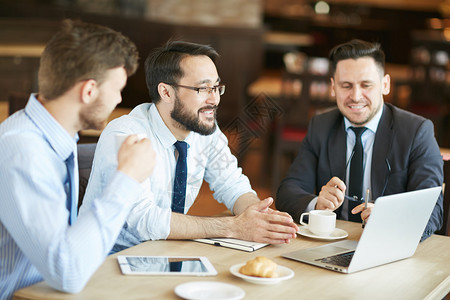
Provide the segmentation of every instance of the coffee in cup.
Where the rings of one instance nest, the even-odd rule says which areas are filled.
[[[306,213],[302,213],[300,220],[300,224],[305,226],[314,234],[320,236],[328,236],[334,232],[336,224],[336,213],[328,210],[313,210]],[[309,223],[305,223],[302,218],[307,215],[309,216]]]

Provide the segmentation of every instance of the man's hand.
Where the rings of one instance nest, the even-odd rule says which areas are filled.
[[[324,210],[326,209],[331,210],[335,210],[342,205],[344,199],[346,187],[345,183],[337,177],[333,177],[327,184],[323,186],[318,196],[316,205],[316,209],[320,210]]]
[[[126,174],[137,181],[142,182],[152,174],[156,160],[156,155],[151,145],[150,139],[145,138],[140,140],[137,135],[130,135],[125,140],[119,150],[118,155],[118,170]]]
[[[235,219],[232,237],[240,239],[264,243],[277,244],[289,243],[289,239],[296,238],[296,233],[298,230],[298,226],[293,221],[290,215],[286,213],[277,211],[269,208],[269,206],[273,203],[273,199],[270,197],[261,201],[246,208],[243,213],[235,217]]]
[[[357,214],[361,212],[361,217],[364,222],[367,223],[369,216],[370,218],[371,211],[374,206],[374,203],[369,203],[367,204],[367,208],[365,208],[365,204],[363,203],[353,208],[351,212],[353,214]]]

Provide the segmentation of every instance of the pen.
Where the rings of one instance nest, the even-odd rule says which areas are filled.
[[[367,189],[366,194],[364,205],[365,209],[367,209],[367,205],[369,200],[370,194],[370,189]],[[366,221],[362,220],[362,228],[366,227],[365,226],[365,222]]]

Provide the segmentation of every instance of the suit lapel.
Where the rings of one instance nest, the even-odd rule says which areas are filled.
[[[378,198],[381,194],[385,185],[389,171],[386,160],[389,156],[392,146],[392,142],[394,137],[393,122],[393,117],[391,109],[388,105],[384,105],[383,113],[379,123],[375,137],[372,156],[371,177],[372,199]]]
[[[337,126],[333,126],[333,130],[330,134],[330,138],[328,139],[328,143],[327,147],[328,151],[328,158],[332,176],[336,176],[345,182],[345,177],[346,169],[345,171],[346,161],[346,135],[344,121],[342,115],[337,121]]]
[[[336,176],[345,182],[346,167],[346,144],[347,146],[346,138],[346,134],[343,115],[339,116],[336,121],[336,125],[331,127],[333,128],[329,135],[327,148],[328,154],[328,165],[330,166],[331,176]],[[342,205],[335,212],[337,213],[337,217],[340,218],[341,216]]]

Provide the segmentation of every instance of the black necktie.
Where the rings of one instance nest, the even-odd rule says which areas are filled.
[[[364,127],[350,127],[355,133],[355,144],[351,161],[350,165],[349,182],[349,190],[348,195],[353,198],[356,196],[359,201],[362,197],[363,181],[363,157],[364,153],[361,138],[363,132],[368,128]],[[361,222],[361,217],[357,214],[355,215],[351,213],[352,209],[359,204],[358,201],[349,201],[348,210],[348,220],[356,222]]]
[[[173,191],[172,206],[171,208],[173,212],[184,213],[185,201],[186,192],[187,170],[187,164],[186,160],[187,154],[187,143],[183,141],[178,141],[174,144],[178,152],[178,159],[177,161],[175,175]]]

